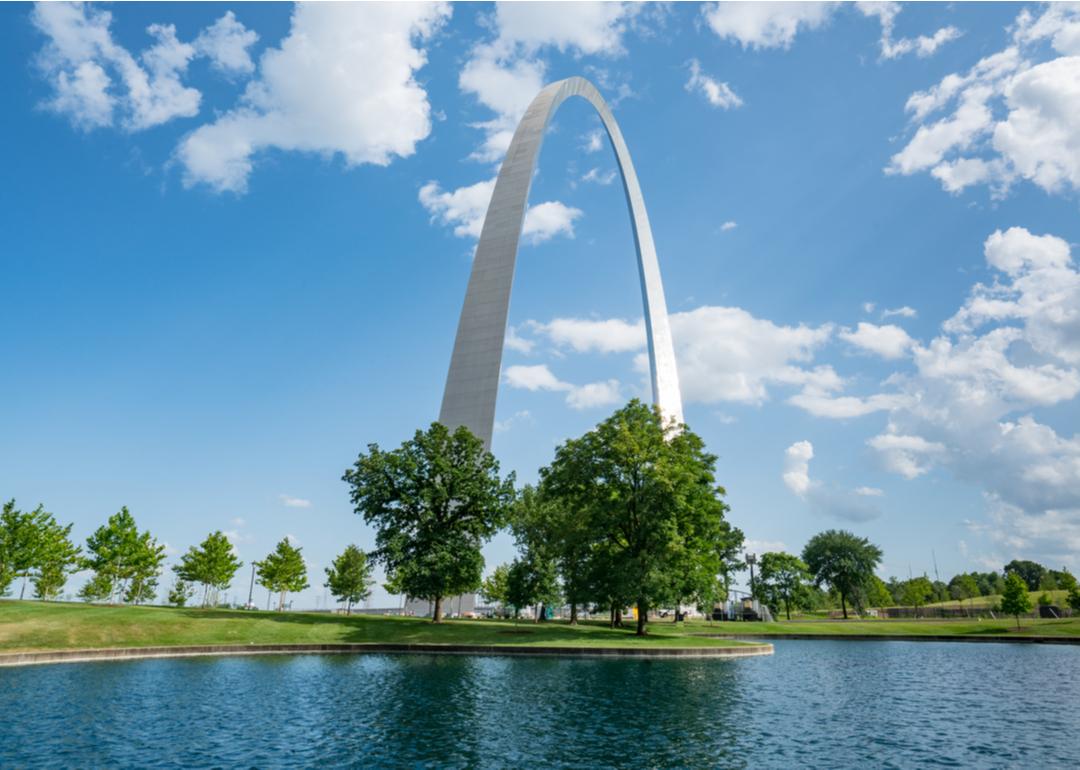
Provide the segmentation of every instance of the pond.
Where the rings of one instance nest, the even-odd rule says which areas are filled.
[[[814,641],[777,641],[775,656],[727,660],[611,660],[389,655],[214,658],[53,665],[0,670],[0,767],[423,767],[476,768],[529,767],[723,768],[862,767],[1076,767],[1080,756],[1080,647],[992,644]]]

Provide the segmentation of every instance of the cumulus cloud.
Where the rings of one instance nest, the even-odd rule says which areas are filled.
[[[579,386],[560,380],[545,364],[528,366],[518,365],[508,367],[503,373],[504,381],[511,387],[533,391],[545,391],[566,392],[565,402],[572,408],[579,410],[614,405],[622,402],[620,383],[613,379]]]
[[[887,359],[895,359],[903,357],[914,344],[914,340],[900,327],[893,325],[884,325],[880,326],[864,322],[859,322],[855,330],[846,329],[840,332],[838,336],[859,349],[872,353]]]
[[[1013,24],[1011,43],[1000,51],[984,57],[964,73],[952,73],[927,90],[913,93],[906,104],[915,131],[902,149],[891,157],[886,173],[906,175],[927,171],[941,182],[944,189],[955,194],[975,184],[988,184],[995,196],[1003,196],[1017,180],[1029,180],[1050,194],[1076,190],[1080,185],[1080,49],[1080,10],[1068,3],[1048,5],[1037,18],[1025,8]],[[1056,58],[1045,60],[1048,44]]]
[[[738,42],[745,48],[789,48],[800,31],[822,27],[828,20],[838,4],[825,2],[757,2],[735,3],[724,2],[706,5],[703,10],[703,16],[709,28],[722,39]]]
[[[450,191],[444,191],[437,182],[428,182],[419,191],[419,200],[432,216],[433,221],[453,228],[454,234],[459,237],[479,238],[488,206],[497,180],[491,179]],[[581,210],[556,201],[549,201],[530,206],[527,210],[521,236],[529,243],[537,244],[560,235],[574,238],[574,223],[584,214]]]
[[[894,39],[893,35],[896,17],[902,9],[899,2],[860,2],[855,4],[865,16],[878,18],[881,25],[881,36],[880,45],[882,59],[894,59],[914,52],[918,57],[923,58],[931,56],[943,45],[960,37],[962,33],[952,25],[937,29],[932,35],[921,35],[915,38],[906,38]]]
[[[727,82],[721,82],[701,72],[700,62],[696,59],[692,59],[688,65],[690,76],[684,87],[689,92],[699,92],[711,106],[727,110],[742,106],[743,101],[730,87]]]
[[[810,477],[809,466],[814,454],[812,443],[804,440],[794,443],[786,449],[782,479],[789,490],[808,503],[815,512],[838,519],[858,522],[867,521],[880,516],[881,512],[862,490],[869,488],[861,487],[852,492],[826,485]]]
[[[636,351],[645,346],[645,330],[643,321],[632,322],[620,319],[607,319],[601,320],[566,318],[557,318],[548,323],[530,322],[529,326],[536,332],[545,336],[556,346],[570,349],[577,353],[594,352],[612,353]]]
[[[254,72],[255,66],[248,49],[258,41],[258,35],[238,21],[232,11],[228,11],[225,15],[201,32],[193,43],[195,50],[209,58],[213,67],[228,75],[249,75]]]
[[[260,58],[257,77],[248,84],[238,106],[188,134],[176,151],[187,187],[202,183],[217,191],[245,192],[257,153],[270,149],[306,152],[329,158],[340,156],[348,168],[364,164],[387,165],[396,157],[408,157],[431,130],[430,109],[426,92],[414,75],[426,62],[425,52],[417,45],[432,36],[449,15],[449,6],[429,3],[387,4],[336,4],[300,3],[294,9],[289,34],[278,47],[267,49]]]

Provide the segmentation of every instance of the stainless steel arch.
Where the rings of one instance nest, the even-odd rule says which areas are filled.
[[[574,77],[547,85],[533,100],[518,126],[500,170],[486,214],[459,323],[439,418],[450,429],[464,424],[490,448],[504,342],[516,257],[533,173],[548,121],[564,100],[576,95],[589,101],[599,114],[615,151],[632,222],[642,291],[654,404],[658,405],[666,418],[683,422],[681,397],[668,317],[658,262],[645,204],[627,146],[612,112],[596,88],[585,78]]]

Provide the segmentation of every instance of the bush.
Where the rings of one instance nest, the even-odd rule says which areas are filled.
[[[1049,606],[1053,605],[1053,600],[1049,593],[1043,592],[1038,598],[1038,602],[1039,606]]]

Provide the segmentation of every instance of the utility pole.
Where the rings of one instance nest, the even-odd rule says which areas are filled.
[[[936,555],[933,548],[932,551],[932,557],[933,565],[935,573],[935,580],[940,583],[940,578],[936,561]]]
[[[253,607],[253,590],[255,577],[255,573],[256,567],[254,561],[252,564],[252,570],[249,588],[249,595],[247,605],[249,609]]]

